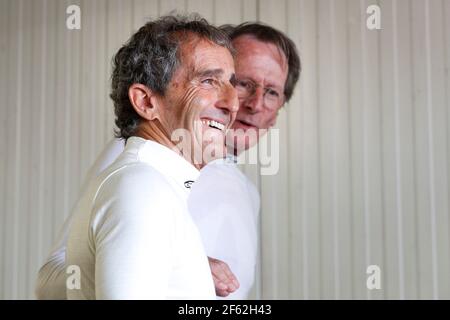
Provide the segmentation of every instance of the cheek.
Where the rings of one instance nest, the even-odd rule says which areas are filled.
[[[277,116],[278,112],[276,111],[270,111],[266,116],[266,122],[265,120],[266,127],[264,128],[269,128],[275,125],[276,124]]]
[[[200,118],[203,111],[209,107],[218,94],[212,90],[206,90],[193,85],[191,86],[184,86],[182,90],[178,90],[182,87],[175,89],[178,89],[176,93],[172,95],[172,99],[168,100],[169,106],[168,106],[172,111],[173,116],[172,127],[183,127],[190,130],[193,129],[194,122]]]
[[[197,95],[195,95],[185,104],[184,113],[184,118],[186,122],[192,123],[192,122],[200,119],[203,110],[205,110],[208,106],[208,100],[201,96]]]
[[[236,118],[240,118],[244,119],[249,118],[256,120],[257,120],[262,118],[257,116],[259,115],[253,115],[247,107],[245,107],[245,104],[240,102],[239,107],[239,108],[236,114]],[[263,125],[262,121],[258,124]],[[258,119],[255,118],[258,117]]]
[[[183,95],[179,96],[174,102],[173,106],[175,107],[176,117],[180,122],[186,126],[198,112],[199,107],[198,107],[201,101],[198,97],[198,88],[190,88],[185,91]]]
[[[203,94],[204,95],[197,95],[190,100],[188,105],[189,109],[195,109],[195,111],[199,112],[202,110],[203,110],[209,106],[211,101],[207,96]]]
[[[201,116],[204,110],[208,109],[212,104],[215,94],[211,92],[208,92],[204,90],[198,89],[190,98],[189,100],[186,100],[185,109],[184,109],[186,117],[190,119],[191,121],[198,120]]]
[[[254,119],[254,120],[258,126],[259,129],[269,129],[275,125],[276,124],[277,116],[277,112],[270,111],[266,110],[262,111],[264,112],[258,114]]]

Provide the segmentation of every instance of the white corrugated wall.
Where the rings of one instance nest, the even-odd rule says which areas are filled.
[[[0,299],[33,298],[33,287],[38,268],[44,260],[60,226],[69,213],[87,169],[113,133],[113,113],[109,95],[110,59],[121,44],[148,18],[153,18],[172,10],[198,12],[216,24],[261,20],[287,32],[300,48],[303,67],[300,83],[292,100],[279,114],[280,171],[274,176],[259,176],[257,166],[248,166],[244,169],[257,184],[262,197],[260,262],[253,298],[322,299],[379,299],[450,298],[449,186],[450,138],[450,0],[319,0],[221,0],[149,1],[94,0],[0,0]],[[65,9],[72,4],[80,5],[82,17],[81,30],[67,30]],[[372,3],[381,7],[381,30],[368,30],[366,9]],[[381,290],[368,290],[366,268],[373,263],[381,268]]]

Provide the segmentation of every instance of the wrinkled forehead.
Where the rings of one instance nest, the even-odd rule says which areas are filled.
[[[178,50],[180,67],[188,68],[191,72],[192,71],[204,68],[205,69],[223,69],[224,73],[234,74],[234,60],[229,49],[213,42],[208,39],[194,36],[181,42]]]
[[[271,42],[259,40],[255,36],[251,35],[244,34],[232,40],[232,43],[237,53],[237,59],[245,57],[251,55],[255,55],[262,56],[269,55],[274,59],[283,67],[287,68],[288,64],[287,58],[285,54],[282,49],[275,44]]]
[[[273,43],[261,41],[250,35],[243,35],[232,40],[237,53],[235,58],[236,72],[237,76],[250,78],[252,80],[258,82],[261,77],[271,81],[269,82],[274,82],[277,86],[284,87],[288,72],[288,64],[287,59],[283,51]]]

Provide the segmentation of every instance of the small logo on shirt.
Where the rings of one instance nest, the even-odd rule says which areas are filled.
[[[191,187],[194,182],[195,181],[189,180],[188,180],[184,182],[184,186],[187,188],[191,188]]]

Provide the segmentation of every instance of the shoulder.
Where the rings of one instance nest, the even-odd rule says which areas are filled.
[[[130,224],[137,225],[146,225],[155,221],[172,220],[174,211],[181,206],[178,196],[174,189],[170,184],[165,176],[149,165],[140,163],[128,165],[111,172],[105,172],[105,175],[101,177],[101,182],[95,195],[93,201],[93,209],[91,217],[93,227],[104,225],[105,220],[109,222],[108,225]]]
[[[235,164],[224,163],[219,161],[214,161],[202,169],[198,179],[193,185],[188,199],[188,203],[191,215],[195,217],[196,220],[214,216],[223,218],[226,215],[244,215],[245,211],[256,215],[259,210],[259,195],[254,185],[240,170]]]
[[[214,186],[215,190],[221,189],[225,192],[226,191],[230,194],[237,194],[241,196],[251,194],[251,197],[259,199],[259,193],[256,187],[253,183],[239,168],[236,164],[223,161],[215,160],[205,166],[200,172],[200,176],[194,185],[210,186]]]
[[[199,183],[209,182],[224,186],[229,186],[234,185],[234,188],[239,187],[246,187],[247,185],[248,179],[237,166],[236,164],[227,162],[222,160],[216,160],[209,163],[203,168],[201,169],[199,179],[198,178]]]
[[[166,177],[150,165],[137,162],[136,163],[128,164],[119,168],[113,169],[101,176],[97,194],[112,193],[119,197],[131,197],[148,195],[151,194],[152,198],[159,197],[170,197],[175,195],[175,192],[173,188]]]

